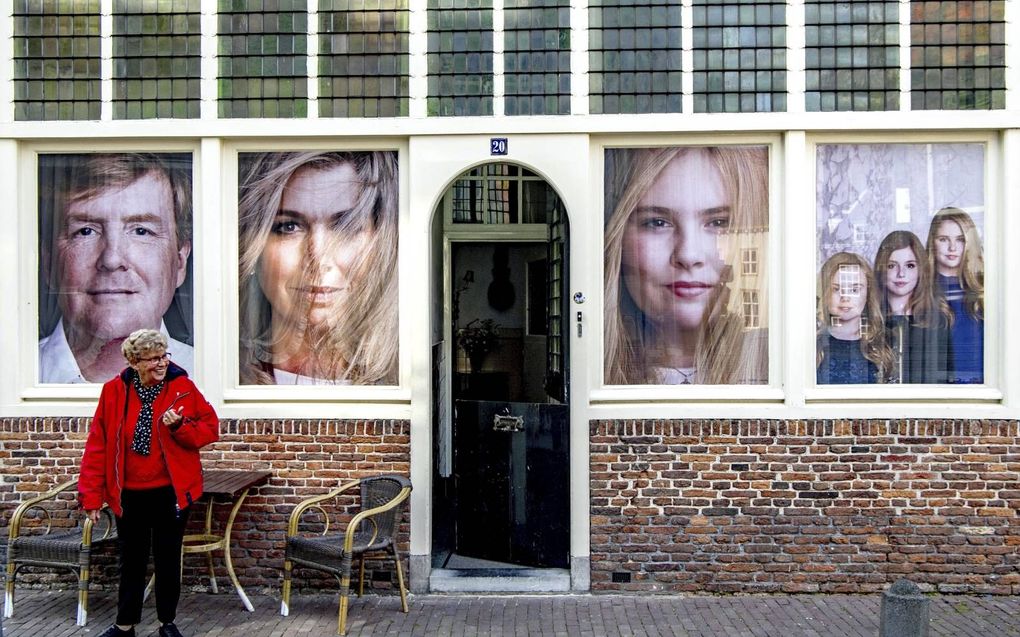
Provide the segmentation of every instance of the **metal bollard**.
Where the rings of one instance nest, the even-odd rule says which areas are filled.
[[[929,599],[923,595],[917,585],[906,579],[900,579],[882,594],[879,637],[929,637],[930,616],[929,611]]]

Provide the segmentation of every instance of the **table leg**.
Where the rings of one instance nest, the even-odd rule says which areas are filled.
[[[227,522],[224,534],[224,552],[226,568],[229,576],[242,602],[247,610],[253,612],[254,608],[238,580],[233,568],[230,550],[231,548],[231,537],[232,527],[236,516],[248,493],[249,489],[245,489],[241,494],[233,506]]]
[[[210,497],[207,502],[205,520],[205,532],[206,536],[212,536],[212,519],[215,499]],[[218,594],[218,587],[215,575],[212,554],[212,550],[206,552],[210,581],[210,587],[213,594]],[[228,554],[226,542],[223,548]]]

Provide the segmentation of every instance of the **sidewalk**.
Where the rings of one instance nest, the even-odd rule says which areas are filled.
[[[417,595],[410,598],[410,614],[399,613],[399,597],[370,595],[352,600],[348,626],[350,636],[404,636],[451,637],[490,636],[695,637],[877,637],[880,595],[672,596],[604,595],[563,595]],[[328,637],[336,632],[337,596],[293,594],[290,617],[280,617],[278,597],[252,595],[255,613],[245,611],[234,593],[221,591],[218,595],[191,592],[182,598],[177,623],[185,637]],[[113,619],[116,601],[114,592],[92,592],[88,627],[74,626],[75,592],[18,589],[14,617],[3,621],[4,637],[88,637],[98,635]],[[1020,637],[1020,596],[1004,597],[962,596],[933,596],[931,606],[931,637]],[[155,637],[157,625],[152,600],[148,601],[137,637]]]

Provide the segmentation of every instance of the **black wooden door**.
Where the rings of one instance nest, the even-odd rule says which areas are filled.
[[[458,498],[457,554],[525,566],[568,568],[569,536],[569,509],[568,406],[559,404],[458,400],[455,404],[455,475]]]

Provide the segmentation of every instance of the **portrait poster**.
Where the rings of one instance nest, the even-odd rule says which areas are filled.
[[[143,328],[163,331],[173,361],[191,372],[194,368],[192,256],[192,158],[190,153],[123,153],[40,154],[38,158],[39,316],[39,383],[103,383],[126,367],[119,345],[130,333]]]
[[[239,384],[244,385],[395,385],[398,381],[398,282],[397,271],[399,199],[398,163],[396,151],[296,151],[292,152],[241,152],[238,156],[239,282]]]
[[[819,144],[816,157],[817,313],[816,378],[817,384],[983,383],[984,299],[985,144],[978,143],[907,143],[899,144]]]
[[[608,385],[661,384],[768,384],[768,302],[769,150],[763,145],[610,148],[605,151],[604,378]]]

